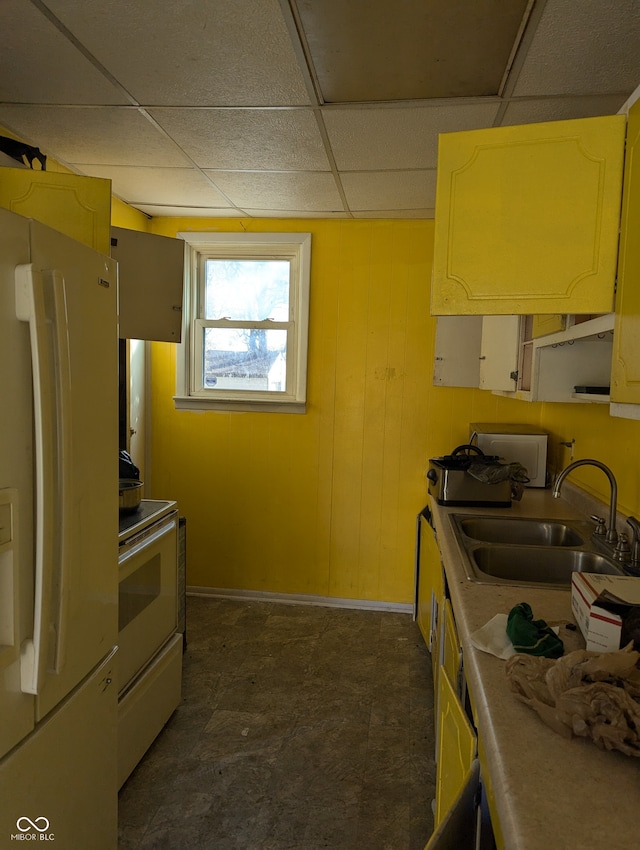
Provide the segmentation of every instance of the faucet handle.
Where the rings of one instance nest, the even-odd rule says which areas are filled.
[[[618,536],[618,541],[614,551],[614,559],[621,562],[627,562],[631,560],[631,548],[628,541],[628,535],[624,532],[620,532]]]
[[[596,523],[596,527],[593,533],[594,535],[603,536],[607,535],[607,530],[606,526],[605,519],[596,515],[591,515],[591,519]]]

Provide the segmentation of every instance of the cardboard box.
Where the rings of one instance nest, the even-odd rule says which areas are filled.
[[[625,576],[619,576],[574,572],[572,576],[572,592],[571,599],[572,611],[586,642],[586,648],[591,651],[602,652],[620,650],[624,620],[640,608],[640,578]]]

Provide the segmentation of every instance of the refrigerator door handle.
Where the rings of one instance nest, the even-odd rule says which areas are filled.
[[[64,573],[68,560],[66,532],[72,496],[69,485],[70,477],[65,472],[72,462],[70,389],[71,385],[69,350],[66,322],[65,282],[61,271],[37,271],[32,263],[16,266],[16,314],[18,319],[29,323],[34,399],[35,489],[35,557],[33,637],[24,641],[21,650],[21,686],[24,693],[39,694],[46,669],[59,672],[63,663],[63,611],[68,584]]]

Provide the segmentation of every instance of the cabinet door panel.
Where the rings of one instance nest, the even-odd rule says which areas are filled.
[[[622,115],[442,134],[439,143],[432,309],[433,315],[564,313],[609,312],[612,308],[616,264],[626,118]]]
[[[420,521],[420,556],[417,595],[417,622],[426,644],[432,655],[432,667],[434,675],[434,688],[440,661],[440,621],[444,596],[444,585],[443,570],[439,550],[434,532],[426,518],[422,517]]]
[[[482,321],[482,336],[480,366],[480,388],[489,390],[512,391],[516,390],[516,380],[513,375],[518,371],[520,339],[520,316],[485,316]]]
[[[564,331],[566,324],[566,315],[560,314],[551,314],[547,315],[536,315],[532,317],[532,338],[537,338],[554,333]]]
[[[437,826],[441,822],[456,799],[464,783],[476,754],[476,737],[446,671],[442,668],[440,672],[438,688],[438,711],[439,733],[437,737],[436,804],[433,823]]]
[[[638,236],[640,224],[640,101],[636,101],[629,111],[626,158],[618,280],[618,292],[616,298],[616,317],[611,382],[611,401],[632,404],[640,404],[640,243]]]
[[[480,379],[480,357],[483,319],[479,316],[447,316],[438,318],[436,332],[433,382],[435,386],[449,386],[479,388]]]
[[[119,333],[121,338],[175,342],[181,342],[184,266],[184,240],[113,227],[111,256],[117,260],[119,269]]]
[[[451,604],[448,598],[444,601],[443,622],[443,637],[442,664],[449,677],[450,681],[457,693],[459,693],[459,684],[462,662],[462,656]]]
[[[37,220],[104,254],[109,255],[111,202],[111,181],[100,178],[93,178],[64,173],[35,171],[28,169],[3,168],[0,173],[0,205],[23,216]]]

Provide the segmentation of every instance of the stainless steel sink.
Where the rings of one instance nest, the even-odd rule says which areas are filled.
[[[584,521],[486,516],[475,516],[467,514],[452,514],[450,517],[453,529],[464,556],[467,576],[471,581],[483,583],[527,585],[566,588],[571,585],[571,575],[573,571],[624,575],[623,570],[611,559],[597,550],[590,537],[594,526]]]
[[[469,553],[471,565],[475,576],[481,580],[503,583],[558,585],[565,588],[571,584],[571,573],[575,571],[580,572],[612,574],[622,574],[621,570],[605,557],[592,551],[565,548],[489,545],[481,545],[470,549]]]
[[[586,522],[578,522],[570,525],[560,521],[541,519],[504,518],[484,516],[460,517],[456,516],[455,520],[458,527],[464,535],[475,540],[491,543],[501,543],[523,545],[563,546],[582,546],[593,530],[593,526]]]

